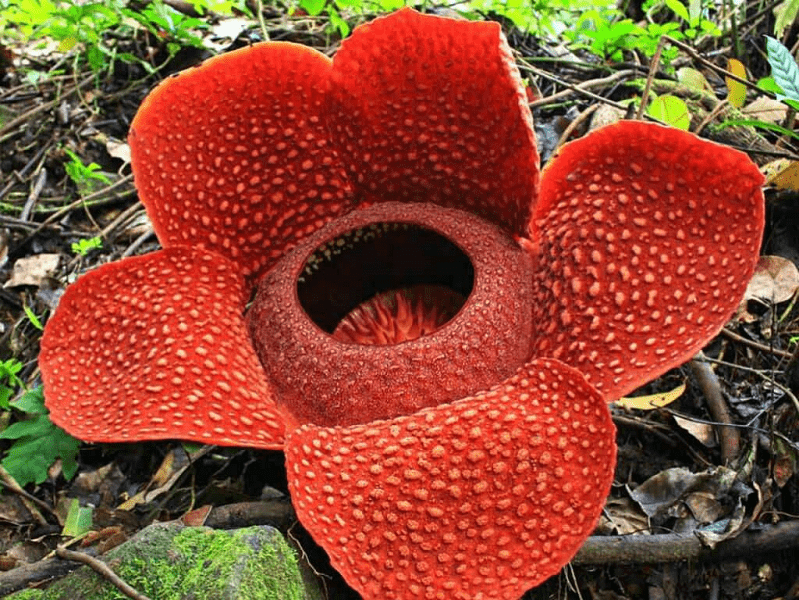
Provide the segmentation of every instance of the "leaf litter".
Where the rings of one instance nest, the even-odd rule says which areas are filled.
[[[736,427],[741,435],[741,451],[732,463],[722,464],[717,437],[722,425],[712,419],[701,391],[686,368],[676,369],[641,389],[637,396],[658,400],[615,409],[620,452],[615,486],[595,536],[657,536],[667,532],[693,533],[709,548],[737,538],[743,530],[799,521],[799,312],[795,305],[799,256],[799,206],[795,186],[776,183],[767,196],[770,214],[764,258],[738,317],[705,351],[713,363]],[[46,68],[69,63],[56,50],[28,45],[4,49],[15,57],[2,65],[6,77],[0,81],[0,309],[0,361],[17,360],[20,385],[11,385],[15,401],[39,385],[36,357],[40,333],[26,309],[46,320],[64,287],[81,273],[122,256],[145,253],[159,247],[142,207],[138,204],[130,175],[127,128],[139,104],[158,79],[211,55],[207,50],[188,46],[169,59],[164,40],[141,30],[123,48],[152,64],[167,64],[157,77],[137,62],[121,62],[99,75],[84,69],[31,81],[20,66]],[[230,448],[187,448],[177,442],[122,445],[83,445],[72,459],[16,445],[3,440],[4,459],[38,456],[21,482],[22,494],[7,477],[0,500],[0,569],[11,573],[17,565],[38,562],[57,543],[74,507],[92,507],[92,543],[118,542],[152,521],[181,518],[206,520],[211,508],[284,499],[287,491],[281,453]],[[648,574],[613,561],[611,553],[602,569],[576,566],[574,581],[562,575],[528,596],[644,598],[663,593],[674,578],[686,583],[689,597],[702,597],[715,586],[722,598],[798,597],[799,583],[794,547],[758,556],[743,555],[717,569],[691,569],[687,562],[650,565]],[[537,134],[552,148],[587,129],[591,113],[624,116],[626,102],[637,98],[647,67],[638,67],[614,82],[602,83],[609,73],[627,68],[609,63],[601,65],[576,53],[572,62],[558,59],[563,50],[503,23],[523,71],[537,89],[533,103]],[[659,93],[681,97],[691,113],[691,129],[705,121],[704,135],[717,135],[707,124],[720,122],[717,102],[727,94],[720,73],[688,57],[689,76],[707,97],[699,101],[659,76]],[[298,41],[332,54],[338,42],[321,19],[305,16],[287,18],[285,12],[268,8],[264,14],[270,39]],[[218,52],[260,38],[252,19],[218,18],[205,33],[208,48]],[[730,129],[719,129],[720,141],[750,148],[767,149],[752,157],[761,165],[795,149],[769,131],[730,138]],[[327,565],[310,538],[295,524],[291,529],[315,566],[329,578],[329,598],[357,598]],[[30,438],[44,427],[34,406],[31,411],[1,411],[5,437],[13,439],[15,423],[29,423],[20,429]],[[81,186],[67,171],[71,153],[108,179],[91,178],[91,186]],[[749,106],[749,117],[783,121],[780,106],[757,97]],[[85,254],[73,252],[73,243],[99,238],[101,245],[84,244]],[[793,67],[782,59],[779,75],[785,81]],[[575,91],[562,82],[592,90],[592,97]],[[750,67],[764,75],[765,64]]]

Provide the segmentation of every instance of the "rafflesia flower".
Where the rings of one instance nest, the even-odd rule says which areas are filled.
[[[690,357],[719,330],[734,309],[754,268],[764,223],[761,175],[744,154],[675,130],[633,121],[611,125],[565,147],[541,176],[525,90],[498,24],[450,20],[404,10],[357,28],[332,61],[314,50],[290,43],[264,43],[220,56],[164,82],[144,101],[130,131],[135,181],[164,249],[99,267],[68,287],[43,336],[40,362],[51,419],[78,437],[96,442],[174,438],[285,451],[291,494],[299,519],[331,556],[332,563],[365,599],[513,599],[561,569],[593,529],[612,481],[615,458],[614,430],[606,404]]]

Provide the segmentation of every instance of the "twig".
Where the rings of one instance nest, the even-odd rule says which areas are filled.
[[[108,240],[113,231],[119,227],[129,219],[137,212],[144,207],[138,202],[132,204],[120,214],[99,233],[100,237]]]
[[[708,408],[714,420],[718,423],[717,428],[721,450],[722,464],[729,465],[738,458],[740,451],[740,431],[732,425],[734,424],[726,402],[722,394],[719,379],[705,360],[704,354],[701,350],[689,364],[691,371],[707,402]]]
[[[132,242],[121,255],[120,258],[125,258],[133,255],[148,239],[154,235],[154,230],[152,227],[148,227],[146,231],[145,231]]]
[[[27,200],[20,215],[20,219],[25,221],[29,220],[30,216],[33,211],[34,207],[40,196],[47,180],[47,168],[42,167],[38,175]]]
[[[781,358],[790,359],[793,355],[792,353],[774,348],[746,338],[726,328],[721,331],[724,336],[741,343],[764,352],[777,356]]]
[[[771,526],[767,526],[759,531],[747,530],[735,538],[719,542],[715,549],[708,548],[693,534],[670,534],[615,536],[591,536],[573,559],[574,564],[588,565],[627,564],[652,564],[690,560],[717,561],[756,556],[762,553],[784,551],[799,547],[799,521],[791,521]]]
[[[22,181],[22,179],[33,166],[38,163],[41,158],[50,147],[51,140],[47,144],[43,144],[35,154],[16,175],[19,181]],[[10,179],[8,183],[0,192],[0,200],[2,200],[15,184],[13,178],[8,178]]]
[[[643,117],[645,108],[647,104],[648,98],[654,78],[658,68],[663,49],[665,36],[663,36],[659,41],[656,51],[652,59],[645,85],[636,114],[636,120],[641,120]]]
[[[552,75],[546,71],[537,68],[525,63],[520,63],[519,68],[554,82],[569,89],[535,101],[529,104],[531,109],[557,102],[575,93],[583,95],[595,100],[611,105],[622,110],[626,110],[626,106],[602,97],[587,90],[607,86],[630,77],[637,73],[633,70],[623,70],[604,78],[591,80],[578,84],[572,84]]]
[[[705,66],[725,77],[729,78],[742,84],[751,89],[756,91],[760,94],[765,95],[776,100],[776,94],[766,91],[759,87],[754,83],[742,78],[727,70],[716,65],[712,62],[704,58],[700,55],[690,46],[668,36],[663,36],[661,39],[673,44],[683,50],[693,58]]]
[[[151,600],[148,596],[142,594],[136,590],[119,577],[108,565],[99,559],[82,552],[72,551],[60,546],[56,550],[56,555],[63,559],[79,562],[87,565],[111,583],[124,594],[134,600]]]
[[[0,485],[20,496],[23,500],[32,504],[39,509],[41,509],[55,517],[53,510],[48,504],[25,491],[8,472],[1,464],[0,467]],[[37,509],[33,509],[30,511],[39,524],[47,525],[47,522]]]
[[[23,246],[45,228],[65,214],[81,206],[90,200],[105,194],[133,179],[131,174],[106,187],[83,198],[76,200],[52,214],[42,222],[20,242],[16,246],[14,251]],[[135,190],[131,189],[113,199],[116,200],[135,193]]]
[[[566,143],[567,143],[573,132],[587,119],[599,108],[600,104],[593,104],[583,111],[574,119],[570,122],[561,135],[555,147],[556,150]]]
[[[64,92],[60,97],[35,107],[29,110],[8,122],[0,130],[0,141],[3,141],[3,137],[7,132],[11,131],[19,125],[28,121],[41,112],[48,110],[56,106],[62,101],[64,96],[77,92],[94,80],[94,75],[90,75],[82,80],[70,90]]]

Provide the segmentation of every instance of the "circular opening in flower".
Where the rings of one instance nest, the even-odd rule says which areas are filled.
[[[418,338],[439,329],[456,315],[472,291],[474,280],[474,268],[469,258],[460,247],[437,232],[414,224],[389,222],[372,224],[348,231],[317,248],[306,261],[297,283],[297,292],[300,305],[315,324],[340,341],[364,344],[391,344]]]

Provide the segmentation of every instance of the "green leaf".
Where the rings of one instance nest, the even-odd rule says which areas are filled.
[[[22,368],[22,363],[15,359],[11,358],[4,361],[0,362],[0,408],[6,409],[10,408],[9,401],[14,392],[14,389],[23,385],[17,375]]]
[[[701,16],[702,9],[702,5],[701,0],[689,0],[689,9],[690,23],[692,27],[699,23]]]
[[[47,413],[44,402],[43,388],[41,385],[26,392],[18,399],[11,403],[12,407],[25,413],[38,415]]]
[[[9,439],[16,440],[8,450],[2,460],[2,465],[21,486],[32,482],[41,483],[47,479],[50,466],[60,457],[63,476],[70,480],[78,470],[77,455],[81,442],[69,435],[51,421],[44,403],[43,388],[40,386],[27,392],[11,404],[13,408],[24,412],[33,417],[12,424],[0,433],[0,439]]]
[[[775,20],[773,33],[776,38],[781,38],[786,28],[791,26],[794,22],[799,14],[799,0],[788,0],[777,5],[774,9]]]
[[[338,11],[332,9],[328,11],[331,25],[337,29],[342,39],[347,37],[350,32],[350,27],[346,20],[342,18]]]
[[[300,5],[303,9],[307,11],[309,15],[314,16],[319,15],[324,8],[326,0],[300,0]]]
[[[679,83],[697,91],[703,91],[712,89],[709,83],[703,74],[699,71],[695,69],[686,67],[677,70],[676,75]]]
[[[799,101],[799,67],[788,49],[776,39],[766,36],[767,40],[767,46],[768,60],[772,69],[772,75],[776,83],[781,89],[783,93],[777,95],[779,100],[790,99],[790,100]]]
[[[43,326],[41,322],[29,306],[25,305],[23,307],[24,311],[35,328],[40,329],[38,330],[43,330]]]
[[[1,438],[18,438],[8,451],[1,464],[22,487],[32,482],[41,483],[47,479],[49,468],[58,458],[62,458],[62,468],[64,476],[69,480],[77,470],[76,456],[81,442],[73,438],[52,423],[47,415],[40,415],[28,421],[16,423],[0,434]]]
[[[684,5],[678,0],[665,0],[666,6],[671,10],[678,16],[687,23],[691,24],[691,19],[689,15],[688,11]]]
[[[654,99],[647,110],[648,114],[661,121],[678,129],[686,131],[690,128],[690,115],[686,103],[681,99],[672,95],[663,95]]]
[[[68,537],[78,537],[90,531],[92,526],[92,508],[88,507],[81,507],[78,499],[72,499],[61,535]]]
[[[0,434],[0,439],[20,439],[26,437],[38,437],[50,435],[54,426],[45,415],[37,415],[32,418],[14,423],[5,428]]]
[[[799,133],[772,123],[765,122],[760,120],[740,119],[731,119],[723,122],[718,125],[719,128],[723,128],[735,126],[738,127],[755,127],[775,132],[799,140]]]
[[[756,84],[758,88],[771,93],[777,94],[782,92],[781,88],[777,85],[772,76],[759,79]]]

